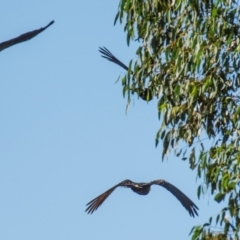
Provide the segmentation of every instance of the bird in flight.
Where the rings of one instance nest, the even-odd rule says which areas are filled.
[[[100,46],[99,51],[102,55],[101,56],[106,59],[120,66],[126,70],[127,71],[128,71],[128,67],[118,59],[105,47],[101,48]],[[151,92],[148,88],[144,88],[137,91],[136,91],[139,96],[140,97],[144,100],[147,101],[151,101],[153,98],[153,96]],[[130,71],[132,75],[133,75],[133,71]]]
[[[168,182],[162,179],[158,180],[155,180],[148,183],[139,183],[133,182],[130,180],[125,180],[119,183],[100,195],[88,203],[87,204],[87,209],[84,211],[91,214],[98,209],[98,208],[115,189],[120,186],[123,187],[131,188],[131,190],[140,195],[146,195],[150,192],[151,188],[151,185],[158,185],[163,187],[169,191],[177,198],[192,217],[198,216],[197,212],[198,208],[185,194],[176,187]]]

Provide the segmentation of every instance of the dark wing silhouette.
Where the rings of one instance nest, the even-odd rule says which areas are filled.
[[[156,180],[151,182],[150,184],[153,185],[158,185],[163,187],[169,191],[178,199],[188,212],[189,212],[190,216],[195,217],[196,214],[198,217],[197,209],[198,211],[198,208],[185,194],[176,187],[168,182],[164,180],[160,179],[161,180]]]
[[[101,55],[101,56],[114,63],[120,66],[126,70],[128,71],[128,67],[118,59],[105,47],[99,47],[99,52],[104,55]],[[153,98],[153,96],[151,92],[146,89],[141,89],[141,90],[137,92],[140,97],[144,100],[147,101],[151,101]],[[131,70],[130,72],[133,74],[133,73]]]
[[[37,35],[46,29],[55,22],[53,21],[51,21],[48,25],[44,27],[37,30],[31,31],[23,34],[17,37],[7,41],[5,41],[1,43],[0,44],[0,51],[1,51],[16,44],[29,40]]]
[[[110,61],[120,66],[126,70],[128,71],[128,67],[114,56],[106,47],[99,47],[99,52],[104,55],[100,55],[104,58],[105,58]]]
[[[97,197],[93,199],[93,200],[86,204],[87,208],[85,211],[86,212],[91,214],[98,209],[98,208],[106,199],[117,187],[121,186],[128,187],[129,187],[134,183],[130,180],[125,180],[121,182],[108,190]]]

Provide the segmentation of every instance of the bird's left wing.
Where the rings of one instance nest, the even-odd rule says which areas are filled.
[[[164,180],[160,179],[161,180],[156,180],[151,182],[151,185],[158,185],[163,187],[169,191],[178,199],[188,212],[189,212],[190,216],[195,217],[196,214],[198,217],[197,209],[198,211],[198,207],[181,191],[176,187],[170,183]]]
[[[86,212],[91,214],[98,209],[98,208],[106,199],[116,188],[120,186],[124,186],[126,187],[131,185],[133,183],[129,180],[125,180],[121,182],[108,190],[97,197],[93,199],[93,200],[86,204],[87,208],[85,211]]]

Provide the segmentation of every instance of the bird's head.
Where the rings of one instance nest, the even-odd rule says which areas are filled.
[[[128,180],[124,180],[122,183],[123,185],[128,186],[132,185],[133,184],[131,180],[127,179]]]
[[[128,180],[124,180],[122,183],[123,186],[130,187],[138,188],[142,188],[142,186],[140,184],[132,182],[133,181],[126,179]]]

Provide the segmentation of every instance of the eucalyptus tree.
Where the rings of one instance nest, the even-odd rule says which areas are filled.
[[[198,178],[203,182],[197,187],[197,194],[199,198],[210,192],[217,203],[224,201],[225,206],[217,216],[211,216],[200,226],[194,226],[191,232],[193,239],[239,239],[240,220],[239,216],[240,202],[239,176],[240,172],[240,150],[239,145],[240,137],[240,108],[239,104],[240,68],[240,6],[239,1],[229,0],[207,0],[203,1],[195,0],[176,0],[170,1],[148,0],[120,0],[119,7],[115,21],[124,25],[128,45],[132,41],[138,41],[139,46],[136,50],[137,59],[129,62],[126,73],[122,80],[123,92],[129,103],[134,94],[147,101],[157,98],[157,106],[160,125],[156,135],[156,146],[161,142],[163,147],[163,159],[171,150],[175,150],[176,155],[183,160],[188,160],[190,164],[190,169],[195,170]],[[222,229],[221,233],[215,233],[213,227],[217,223]],[[187,147],[181,147],[183,142]],[[141,93],[146,93],[143,98]]]

